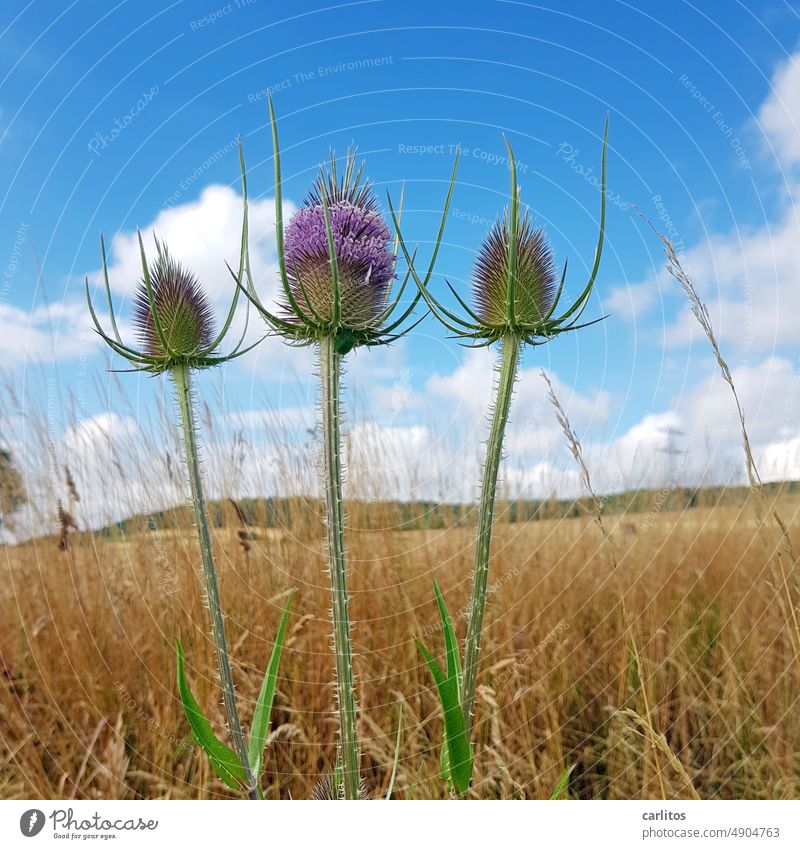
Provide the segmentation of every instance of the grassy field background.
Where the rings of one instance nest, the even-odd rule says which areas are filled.
[[[741,492],[729,504],[683,509],[654,491],[632,511],[606,515],[609,544],[589,516],[509,522],[509,504],[499,505],[477,708],[474,798],[548,798],[564,770],[573,767],[567,793],[572,798],[800,798],[800,661],[797,619],[798,579],[779,548],[777,532],[756,522],[754,509]],[[108,533],[70,533],[66,551],[54,535],[0,550],[0,798],[210,798],[228,793],[193,747],[175,690],[173,640],[182,639],[197,698],[224,734],[193,531],[180,510],[157,523],[141,518]],[[440,798],[446,792],[437,774],[441,725],[437,701],[411,636],[418,635],[442,655],[431,581],[438,577],[463,638],[473,556],[473,532],[468,514],[457,525],[425,530],[395,530],[408,522],[408,507],[351,505],[349,546],[363,772],[368,793],[379,797],[388,786],[400,712],[402,745],[395,798]],[[287,591],[298,586],[285,649],[267,758],[266,797],[307,798],[332,767],[335,734],[328,590],[323,533],[314,504],[296,500],[277,522],[264,509],[246,518],[228,501],[218,508],[216,544],[236,680],[247,725]],[[794,493],[771,494],[785,521],[795,529],[799,501]]]

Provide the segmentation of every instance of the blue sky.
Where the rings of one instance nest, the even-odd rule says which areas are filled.
[[[543,396],[539,367],[549,370],[597,466],[601,488],[658,483],[664,476],[665,429],[680,428],[687,478],[736,476],[740,469],[728,398],[717,381],[706,343],[692,328],[679,287],[664,274],[659,243],[632,205],[673,236],[686,259],[739,380],[768,477],[800,475],[795,406],[800,335],[798,181],[800,158],[800,11],[789,2],[707,4],[478,2],[474,3],[369,2],[274,5],[263,0],[158,2],[11,0],[0,10],[0,258],[5,269],[0,292],[0,355],[14,385],[35,404],[49,386],[65,408],[71,392],[78,400],[72,418],[52,414],[55,439],[69,439],[75,427],[130,433],[163,390],[150,379],[122,377],[133,411],[115,411],[115,383],[105,372],[105,354],[88,332],[81,290],[84,274],[96,281],[100,231],[112,242],[112,281],[123,312],[136,272],[130,248],[133,229],[157,227],[224,303],[225,260],[236,260],[238,169],[234,140],[244,138],[254,210],[254,260],[265,296],[274,291],[271,156],[263,91],[271,90],[280,119],[287,199],[298,203],[327,150],[357,144],[379,194],[406,186],[406,237],[428,252],[457,143],[465,149],[436,279],[466,288],[480,241],[506,201],[508,178],[501,133],[507,133],[520,165],[522,196],[546,230],[560,261],[569,258],[571,292],[581,288],[593,255],[599,211],[598,174],[603,120],[610,114],[608,241],[589,317],[612,313],[603,324],[527,353],[510,443],[509,481],[528,494],[578,488]],[[416,460],[432,438],[446,429],[456,443],[434,465],[452,470],[458,453],[476,454],[491,380],[491,356],[465,352],[430,319],[390,353],[358,353],[349,375],[355,421]],[[200,392],[241,411],[290,408],[313,413],[313,359],[269,341],[248,361],[203,379]],[[6,411],[4,440],[15,446],[26,440],[19,418]],[[607,473],[611,457],[624,474]]]

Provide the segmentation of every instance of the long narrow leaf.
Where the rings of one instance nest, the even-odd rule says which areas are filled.
[[[445,600],[436,579],[434,579],[434,588],[445,638],[447,665],[447,678],[455,678],[458,686],[459,700],[461,696],[462,680],[461,663],[457,639],[452,618],[449,613]]]
[[[257,782],[260,780],[263,763],[263,755],[269,728],[271,711],[277,684],[278,671],[284,641],[291,603],[294,595],[294,589],[289,594],[283,613],[265,676],[258,698],[253,718],[248,753],[248,758],[252,772]]]
[[[568,788],[569,779],[576,765],[574,764],[564,771],[564,772],[559,779],[551,795],[550,800],[559,800],[564,792]]]
[[[437,662],[420,641],[415,641],[434,679],[442,707],[447,749],[446,765],[451,783],[460,796],[468,791],[472,773],[473,759],[471,747],[466,734],[466,727],[459,697],[458,684],[455,676],[446,676]]]
[[[192,693],[185,674],[185,665],[183,651],[180,642],[176,641],[177,663],[177,680],[180,697],[196,743],[206,753],[213,768],[222,781],[232,788],[247,784],[245,769],[234,752],[230,748],[217,738],[210,723],[203,713]]]

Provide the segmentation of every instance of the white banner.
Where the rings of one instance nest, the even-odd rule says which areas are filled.
[[[226,849],[236,840],[263,847],[343,846],[349,849],[399,847],[416,849],[435,845],[434,841],[469,847],[496,846],[513,841],[515,847],[622,849],[639,846],[726,847],[800,847],[800,802],[788,801],[638,802],[445,802],[349,803],[300,801],[251,803],[244,801],[193,802],[189,801],[80,801],[64,802],[0,801],[0,847],[14,847],[91,842],[121,846],[176,847],[180,849],[215,847]]]

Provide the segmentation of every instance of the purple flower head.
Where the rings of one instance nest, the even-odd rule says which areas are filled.
[[[332,153],[330,167],[322,170],[304,205],[290,220],[285,232],[285,260],[293,297],[308,318],[324,323],[332,319],[334,311],[334,294],[325,221],[322,203],[323,194],[327,202],[339,276],[341,308],[340,323],[343,328],[360,329],[369,328],[385,309],[395,272],[395,257],[391,249],[391,232],[377,208],[377,202],[369,182],[362,182],[363,165],[356,171],[354,153],[349,151],[342,179],[337,178],[335,158]]]
[[[133,311],[133,321],[145,353],[152,357],[189,358],[209,348],[214,341],[214,324],[211,306],[206,295],[196,277],[171,257],[165,248],[160,248],[158,258],[150,265],[149,275],[156,312],[167,351],[158,332],[145,282],[141,281],[134,296]]]
[[[548,314],[553,303],[557,288],[557,273],[552,250],[546,240],[543,229],[535,229],[526,212],[519,223],[516,246],[516,282],[515,317],[520,324],[532,326],[541,324]],[[481,247],[474,272],[473,293],[480,318],[489,325],[503,325],[507,319],[508,274],[510,231],[507,215],[502,221],[497,221]]]

